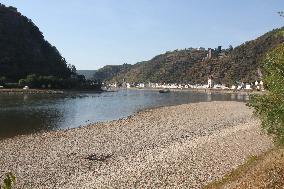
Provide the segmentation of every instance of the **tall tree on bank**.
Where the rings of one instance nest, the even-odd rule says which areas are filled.
[[[284,145],[284,45],[283,43],[269,53],[267,55],[263,62],[264,78],[264,82],[267,90],[267,94],[260,96],[252,96],[251,100],[250,105],[255,108],[255,112],[260,118],[262,122],[262,126],[267,132],[275,137],[275,141],[279,144]],[[283,36],[283,31],[278,34]]]

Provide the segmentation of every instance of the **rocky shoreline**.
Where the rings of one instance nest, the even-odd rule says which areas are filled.
[[[0,94],[61,94],[65,93],[62,91],[56,90],[52,90],[36,89],[30,89],[24,90],[26,89],[0,89]]]
[[[174,188],[201,188],[208,183],[221,177],[246,161],[247,158],[253,155],[258,155],[270,149],[273,145],[272,140],[261,133],[259,120],[253,117],[252,110],[240,102],[207,102],[203,103],[189,104],[147,110],[121,120],[95,124],[80,128],[63,131],[57,131],[24,136],[20,136],[9,139],[0,140],[0,175],[10,171],[17,175],[17,188]]]

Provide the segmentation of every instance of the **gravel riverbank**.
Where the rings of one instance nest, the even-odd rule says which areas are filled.
[[[128,118],[110,122],[96,124],[81,128],[17,137],[0,141],[0,176],[11,170],[18,178],[17,188],[175,188],[200,188],[209,182],[221,177],[244,162],[250,156],[259,154],[271,148],[273,143],[267,136],[260,134],[259,121],[252,116],[252,110],[246,107],[244,103],[236,102],[208,102],[158,108],[140,112]]]

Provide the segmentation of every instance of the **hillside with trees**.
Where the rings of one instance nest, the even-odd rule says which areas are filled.
[[[133,65],[128,64],[124,64],[122,65],[109,65],[105,66],[102,68],[96,71],[93,76],[93,80],[104,81],[114,77],[118,74],[122,74],[128,72],[132,66]]]
[[[92,80],[96,71],[97,70],[77,70],[76,72],[77,74],[85,76],[86,79],[88,79]]]
[[[260,78],[261,74],[260,71],[263,72],[262,62],[266,54],[270,51],[275,48],[280,44],[284,42],[283,35],[280,35],[279,32],[282,29],[276,29],[271,31],[256,39],[245,43],[237,47],[229,53],[227,57],[223,59],[219,59],[208,62],[206,66],[210,66],[210,73],[215,77],[217,81],[225,83],[234,83],[235,81],[252,82]]]
[[[14,7],[7,7],[0,3],[0,81],[0,85],[9,85],[6,83],[13,83],[13,85],[9,87],[19,87],[26,85],[44,88],[49,86],[49,88],[79,88],[88,86],[89,84],[84,77],[76,74],[76,69],[74,65],[67,64],[66,60],[62,56],[59,52],[56,47],[51,45],[48,41],[44,39],[43,33],[39,29],[30,19],[24,16]]]
[[[245,43],[235,48],[231,47],[224,49],[212,49],[212,56],[208,57],[208,51],[204,48],[191,48],[180,50],[176,50],[159,55],[148,61],[140,62],[133,65],[128,65],[127,69],[116,69],[120,66],[107,66],[98,70],[99,74],[95,78],[110,82],[120,82],[125,81],[130,83],[135,82],[182,83],[190,83],[194,84],[199,83],[206,83],[208,76],[212,76],[217,83],[232,84],[238,81],[248,82],[252,82],[259,78],[261,67],[261,60],[266,53],[284,41],[283,36],[279,35],[278,34],[279,29],[275,29],[254,40]]]
[[[68,67],[64,58],[60,54],[57,49],[44,39],[44,37],[37,26],[29,19],[18,12],[16,8],[12,7],[7,7],[1,4],[0,5],[0,49],[1,47],[0,56],[0,76],[5,77],[9,80],[14,82],[25,77],[30,74],[49,75],[65,78],[69,78],[72,72],[72,70]]]

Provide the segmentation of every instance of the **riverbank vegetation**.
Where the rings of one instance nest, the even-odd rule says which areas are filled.
[[[74,75],[73,77],[67,78],[62,78],[54,76],[44,76],[34,74],[28,75],[25,79],[21,79],[16,83],[10,83],[3,81],[2,82],[0,77],[0,84],[1,88],[6,90],[9,89],[20,89],[26,86],[30,88],[37,89],[61,89],[82,90],[101,90],[101,86],[102,86],[101,82],[96,81],[92,80],[86,80],[84,76],[80,75]]]
[[[253,96],[250,105],[255,108],[255,112],[259,117],[262,121],[262,126],[268,133],[273,135],[277,143],[284,146],[284,87],[283,89],[284,83],[284,44],[281,45],[268,54],[264,62],[263,66],[265,71],[264,82],[266,83],[266,87],[268,91],[267,95],[257,96]]]
[[[74,75],[74,77],[68,78],[63,78],[52,76],[39,76],[35,74],[31,74],[33,75],[29,75],[24,79],[20,79],[18,85],[19,87],[28,86],[33,87],[31,88],[51,89],[95,89],[99,90],[102,84],[95,81],[90,80],[86,80],[84,76],[80,75]]]
[[[10,172],[8,173],[7,173],[4,175],[3,184],[0,185],[0,189],[12,189],[13,187],[16,183],[16,177]]]

